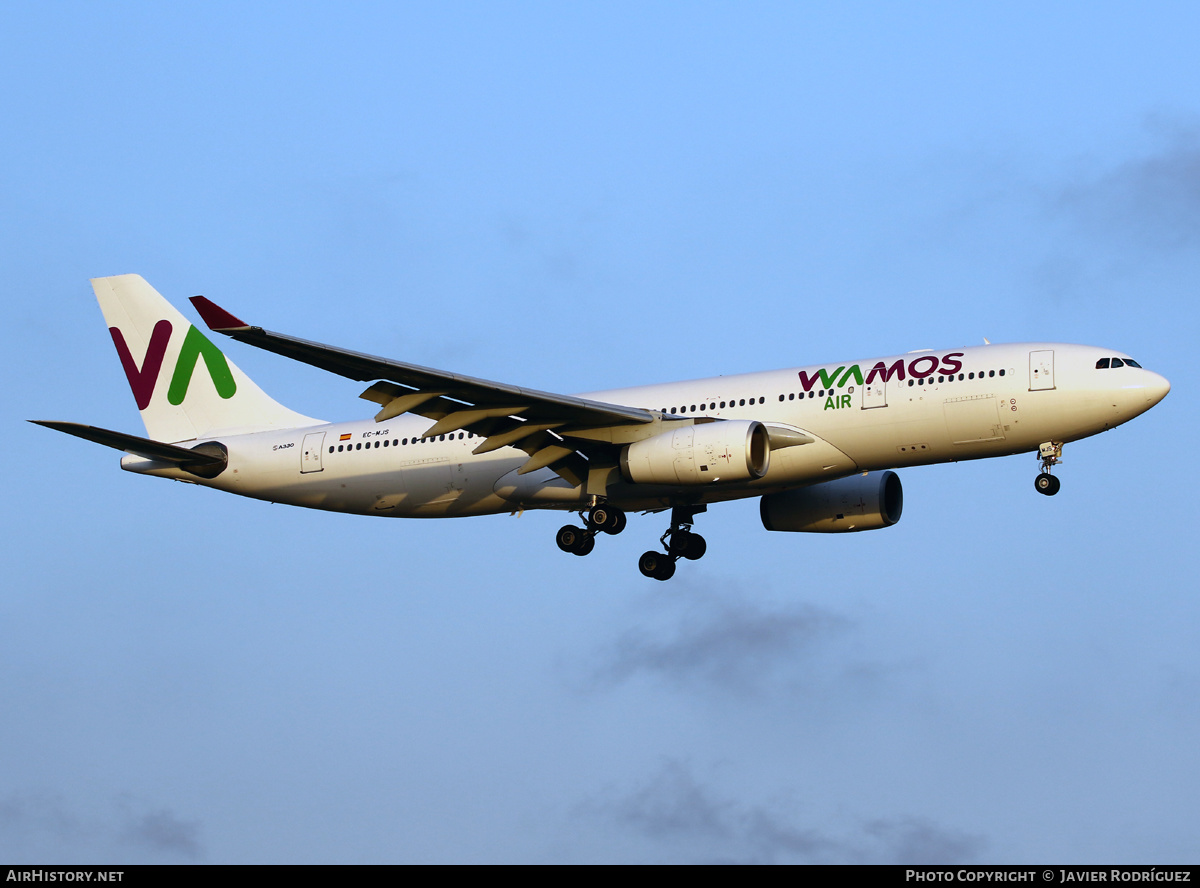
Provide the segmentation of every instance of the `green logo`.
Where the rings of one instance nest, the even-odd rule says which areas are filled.
[[[236,383],[225,357],[220,350],[207,339],[195,326],[191,325],[183,343],[167,395],[169,403],[178,406],[184,402],[198,360],[202,356],[217,393],[223,399],[232,398],[236,391]]]

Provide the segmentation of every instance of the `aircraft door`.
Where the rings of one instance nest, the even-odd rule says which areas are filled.
[[[862,394],[862,409],[867,409],[887,406],[886,391],[886,383],[882,378],[876,381],[868,384],[864,384],[861,388]]]
[[[1055,389],[1054,370],[1054,350],[1038,350],[1029,352],[1029,391],[1046,390]]]
[[[301,473],[313,473],[323,471],[322,458],[323,441],[325,436],[324,432],[306,434],[303,440],[302,451]]]

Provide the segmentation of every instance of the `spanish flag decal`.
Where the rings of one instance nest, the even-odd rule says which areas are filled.
[[[339,441],[344,441],[348,440],[352,437],[351,433],[345,433],[340,435]]]

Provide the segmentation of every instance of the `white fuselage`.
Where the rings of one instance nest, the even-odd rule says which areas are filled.
[[[654,487],[617,480],[607,488],[609,501],[624,509],[663,508],[682,500],[697,504],[755,496],[863,472],[1032,451],[1047,442],[1069,442],[1110,429],[1144,412],[1164,397],[1170,386],[1159,374],[1134,366],[1098,369],[1099,359],[1126,356],[1110,349],[1062,344],[1024,343],[921,352],[863,361],[721,377],[585,394],[592,400],[662,411],[668,419],[752,420],[804,431],[813,442],[772,451],[767,475],[754,481]],[[126,456],[121,465],[128,470],[186,480],[258,499],[320,509],[400,517],[447,517],[500,513],[525,508],[580,509],[588,496],[547,469],[517,475],[529,455],[511,447],[473,456],[482,439],[462,431],[422,440],[432,420],[405,414],[381,423],[363,420],[216,438],[229,449],[228,468],[209,481],[140,457]]]

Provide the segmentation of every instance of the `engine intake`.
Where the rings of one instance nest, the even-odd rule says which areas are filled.
[[[891,470],[824,482],[810,487],[763,496],[760,501],[761,520],[767,530],[778,531],[829,533],[861,531],[891,526],[900,520],[903,504],[903,491],[899,476]]]
[[[623,477],[631,483],[687,485],[753,480],[763,477],[769,468],[770,445],[766,426],[754,420],[720,421],[685,426],[629,445],[622,450],[620,464]]]

